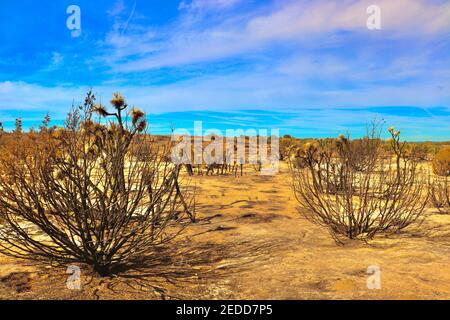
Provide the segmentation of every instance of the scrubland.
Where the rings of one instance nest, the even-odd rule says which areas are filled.
[[[349,240],[338,246],[325,229],[306,220],[298,211],[298,204],[291,189],[291,178],[286,164],[282,164],[281,171],[277,176],[257,176],[250,169],[244,177],[222,176],[197,176],[193,178],[198,186],[197,222],[189,227],[173,244],[171,249],[157,260],[139,270],[130,270],[116,276],[103,278],[97,276],[86,266],[81,268],[82,287],[80,291],[67,289],[65,268],[45,267],[16,259],[0,256],[0,297],[4,299],[160,299],[164,298],[215,299],[450,299],[450,215],[438,214],[434,208],[428,208],[425,213],[426,220],[420,225],[398,234],[376,238],[368,244],[357,240]],[[381,270],[381,289],[368,290],[367,285],[367,267],[377,264]]]
[[[129,110],[122,96],[116,94],[111,101],[114,112],[101,105],[96,105],[94,95],[87,95],[82,115],[74,111],[69,117],[66,129],[50,128],[47,117],[39,132],[23,133],[17,127],[14,133],[0,132],[1,157],[0,216],[0,298],[5,299],[450,299],[450,275],[449,148],[443,144],[408,144],[401,141],[399,131],[389,128],[390,140],[381,140],[376,126],[361,140],[344,137],[308,141],[285,137],[280,141],[279,173],[262,176],[259,165],[226,166],[204,165],[201,170],[170,162],[170,141],[165,137],[150,137],[145,132],[145,115],[138,109]],[[73,278],[66,267],[79,268],[80,289],[71,286]],[[115,118],[112,122],[92,120],[94,112],[102,119]],[[129,115],[131,125],[124,121]]]

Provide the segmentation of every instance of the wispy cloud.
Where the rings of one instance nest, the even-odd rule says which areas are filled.
[[[54,68],[59,66],[64,60],[64,56],[60,53],[55,51],[52,54],[51,62],[50,64],[50,68]]]
[[[392,125],[401,128],[405,138],[411,140],[448,140],[450,129],[450,107],[420,107],[400,106],[378,107],[361,107],[356,101],[369,93],[361,94],[356,100],[346,99],[352,107],[313,107],[281,108],[275,100],[267,104],[255,104],[253,96],[239,97],[248,103],[241,106],[240,110],[235,110],[224,100],[217,112],[206,107],[212,99],[221,99],[237,88],[229,88],[224,92],[207,92],[206,97],[197,97],[199,103],[206,103],[201,107],[196,107],[197,111],[185,111],[196,109],[190,105],[185,109],[183,101],[191,101],[195,99],[192,89],[193,84],[186,84],[182,86],[168,86],[162,89],[153,87],[130,87],[123,91],[132,106],[136,104],[150,114],[149,119],[153,133],[169,133],[171,124],[175,124],[177,128],[192,128],[194,121],[203,120],[204,129],[269,128],[280,128],[282,134],[287,133],[303,137],[316,137],[335,136],[348,130],[355,136],[364,135],[367,124],[374,119],[384,120],[387,126]],[[46,112],[50,112],[55,124],[61,124],[72,103],[78,104],[82,102],[84,92],[89,89],[85,87],[75,88],[54,87],[49,88],[21,83],[0,83],[0,95],[8,99],[0,105],[0,118],[8,128],[13,127],[15,118],[22,116],[27,126],[39,125]],[[99,100],[108,100],[114,88],[101,87],[94,90]],[[159,106],[167,103],[173,104],[178,112],[170,112]],[[381,93],[387,95],[391,92],[387,88]],[[245,110],[247,106],[257,109]],[[271,100],[265,97],[265,102]],[[78,97],[73,101],[71,97]],[[205,82],[201,87],[207,86]],[[27,108],[21,108],[25,104]]]
[[[125,11],[126,7],[123,0],[116,0],[113,5],[108,11],[107,9],[107,14],[114,17],[121,14]]]
[[[211,26],[207,21],[192,18],[193,13],[189,10],[176,24],[161,32],[162,38],[156,36],[153,29],[137,29],[121,39],[121,43],[127,43],[129,55],[141,52],[140,57],[131,61],[120,61],[127,55],[120,51],[114,66],[115,70],[126,72],[143,71],[163,67],[178,66],[193,63],[214,61],[276,45],[288,41],[312,48],[323,46],[324,42],[329,44],[331,39],[344,43],[352,38],[352,34],[339,37],[339,33],[347,32],[370,38],[373,32],[366,29],[367,9],[372,1],[355,1],[351,0],[329,1],[289,1],[268,6],[264,8],[239,14],[218,16]],[[450,30],[450,3],[442,1],[408,0],[381,0],[376,3],[381,7],[383,29],[379,31],[386,40],[401,37],[417,38],[441,34]],[[212,6],[217,7],[234,4],[235,1],[193,1],[190,5],[202,9]],[[113,46],[117,45],[116,37],[110,34],[107,43]],[[138,37],[140,42],[130,41]],[[108,61],[113,60],[108,55]]]
[[[179,10],[219,10],[232,7],[242,1],[240,0],[190,0],[192,1],[187,0],[185,1],[181,1],[178,7]]]

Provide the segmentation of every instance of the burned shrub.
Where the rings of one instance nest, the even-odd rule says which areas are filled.
[[[89,264],[100,275],[110,275],[118,266],[126,266],[133,258],[153,252],[155,247],[170,242],[190,221],[188,214],[190,203],[185,189],[179,186],[179,167],[164,161],[156,149],[145,149],[146,154],[139,159],[130,153],[146,138],[145,132],[146,122],[143,112],[131,112],[131,122],[127,121],[129,114],[124,98],[116,93],[112,101],[113,111],[109,111],[103,106],[95,104],[95,96],[89,91],[83,106],[73,109],[67,119],[65,128],[53,132],[43,131],[32,146],[16,145],[13,149],[4,148],[0,161],[0,218],[3,222],[0,231],[0,252],[11,256],[45,262],[56,262],[62,264],[77,262]],[[101,117],[94,121],[96,112]]]
[[[334,239],[339,242],[342,237],[365,240],[373,238],[377,234],[382,232],[387,233],[399,231],[420,219],[427,201],[428,193],[422,177],[418,172],[416,162],[405,157],[404,150],[404,143],[400,142],[400,132],[390,128],[391,138],[389,142],[394,156],[386,158],[381,155],[381,145],[378,134],[373,134],[357,141],[357,149],[366,151],[363,156],[356,158],[353,152],[352,141],[348,138],[341,136],[337,142],[337,147],[334,151],[331,144],[315,147],[310,147],[306,154],[306,166],[302,168],[291,166],[295,196],[300,204],[302,213],[313,222],[328,228]]]
[[[430,185],[431,201],[433,205],[440,213],[445,214],[450,214],[450,186],[449,177],[436,177]]]

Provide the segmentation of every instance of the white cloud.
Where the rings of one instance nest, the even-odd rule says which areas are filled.
[[[319,0],[317,1],[299,1],[291,2],[287,5],[274,12],[254,18],[247,25],[247,32],[254,37],[265,40],[310,36],[315,33],[324,33],[342,30],[357,32],[377,32],[367,30],[366,23],[368,16],[366,12],[367,7],[375,2],[368,0],[357,1],[351,0]],[[381,8],[382,28],[381,32],[388,38],[399,35],[406,36],[417,36],[424,33],[429,34],[434,33],[447,32],[450,27],[450,3],[443,1],[405,0],[377,0],[375,4]]]
[[[63,62],[64,58],[62,54],[58,52],[53,52],[52,55],[51,63],[51,67],[56,67],[60,65]]]
[[[49,87],[23,82],[16,82],[6,81],[4,82],[0,82],[0,95],[2,98],[0,102],[0,110],[48,110],[58,114],[66,114],[73,100],[81,100],[87,89],[86,88]]]
[[[444,100],[450,102],[450,91],[443,92],[429,85],[414,85],[406,87],[381,86],[375,91],[371,88],[363,88],[354,91],[324,90],[313,89],[305,83],[295,83],[283,77],[268,77],[264,74],[241,75],[232,78],[228,77],[205,78],[157,87],[152,86],[138,87],[115,87],[107,86],[93,88],[98,99],[106,103],[114,91],[120,90],[128,100],[129,105],[138,106],[148,113],[155,114],[177,111],[203,110],[208,111],[229,111],[247,109],[261,109],[277,111],[290,111],[286,117],[280,116],[269,123],[277,123],[277,127],[303,135],[322,135],[335,136],[349,128],[359,127],[363,129],[365,124],[374,119],[375,114],[363,106],[396,105],[412,105],[426,108],[438,105]],[[47,87],[21,82],[0,82],[0,95],[2,99],[0,106],[0,121],[13,123],[14,117],[6,118],[3,110],[15,110],[14,115],[23,113],[24,117],[39,124],[43,115],[48,111],[54,121],[63,120],[74,100],[76,105],[82,102],[88,88]],[[409,138],[420,140],[437,138],[445,138],[450,129],[448,116],[437,116],[424,119],[416,117],[385,115],[389,125],[400,126]],[[247,117],[236,118],[217,118],[218,123],[233,128],[246,122],[253,126],[268,127],[268,122],[253,122]],[[157,127],[168,132],[169,123],[165,129],[163,123],[153,123],[150,115],[149,119],[153,130]],[[339,107],[353,107],[361,110],[356,113]],[[27,111],[35,111],[34,118],[27,117]],[[213,121],[204,125],[210,127],[215,125]],[[304,101],[301,106],[297,101]],[[430,132],[430,127],[437,128]]]
[[[333,81],[337,74],[345,73],[344,80],[357,81],[368,76],[361,74],[352,75],[350,71],[346,71],[347,66],[342,66],[332,58],[325,58],[316,62],[316,66],[323,65],[318,75],[327,86],[317,86],[313,75],[308,72],[308,76],[300,77],[296,72],[290,73],[285,72],[285,66],[281,64],[273,70],[263,70],[259,72],[238,72],[225,75],[201,76],[193,79],[166,84],[150,85],[131,85],[107,84],[93,88],[98,98],[107,101],[115,90],[119,90],[128,98],[131,105],[136,105],[149,112],[159,113],[173,111],[262,109],[267,110],[300,109],[310,107],[328,108],[343,107],[361,107],[390,105],[433,106],[450,106],[450,90],[446,84],[450,83],[450,74],[433,75],[433,81],[429,81],[406,83],[399,86],[380,79],[381,83],[362,82],[357,86],[348,89]],[[89,87],[47,87],[21,82],[0,82],[1,109],[38,110],[48,109],[59,114],[66,114],[74,98],[77,103],[81,102]],[[305,67],[299,62],[298,72],[302,73]],[[304,63],[308,69],[310,62]]]
[[[117,16],[123,13],[126,9],[126,7],[123,0],[116,0],[113,5],[107,12],[108,15],[111,16]]]
[[[190,0],[192,1],[187,0],[185,1],[181,1],[178,7],[179,10],[199,10],[222,9],[229,8],[234,6],[242,0]]]
[[[116,49],[116,54],[108,55],[107,60],[116,71],[130,72],[219,60],[273,46],[281,42],[289,42],[298,43],[309,48],[317,48],[330,41],[339,41],[344,44],[352,36],[332,38],[339,31],[345,31],[365,37],[368,42],[375,31],[386,39],[407,38],[418,39],[435,35],[441,35],[450,29],[450,3],[442,1],[408,0],[378,0],[377,5],[381,7],[382,23],[382,30],[373,31],[366,29],[367,7],[373,2],[365,0],[358,1],[350,0],[320,0],[318,1],[289,1],[252,12],[230,15],[216,15],[213,23],[208,23],[209,16],[199,20],[197,15],[188,10],[179,23],[162,30],[140,29],[135,33],[130,32],[126,35],[109,34],[106,43]],[[191,1],[190,6],[232,5],[236,1],[230,0]],[[124,62],[120,59],[139,53],[140,58]],[[123,49],[126,42],[127,48]]]

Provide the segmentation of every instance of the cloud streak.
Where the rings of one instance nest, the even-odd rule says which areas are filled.
[[[122,61],[127,55],[122,53],[115,58],[108,57],[108,61],[113,61],[115,70],[123,72],[132,72],[149,70],[164,67],[180,66],[195,63],[215,61],[276,46],[283,42],[291,42],[311,48],[317,48],[330,41],[330,37],[345,45],[347,39],[351,39],[355,36],[371,38],[374,33],[366,28],[366,9],[372,1],[329,0],[323,1],[288,1],[283,4],[230,16],[225,14],[211,25],[201,19],[196,20],[190,10],[175,24],[162,32],[163,39],[155,37],[155,33],[145,28],[124,37],[121,42],[128,45],[129,56],[141,51],[141,57],[132,61]],[[384,39],[414,38],[438,36],[449,31],[450,25],[450,3],[442,1],[408,0],[381,0],[376,3],[381,7],[383,29],[379,31]],[[190,6],[197,6],[199,11],[215,4],[220,7],[221,1],[205,1],[200,5],[193,2]],[[114,48],[117,44],[115,34],[110,34],[107,43]],[[338,33],[349,32],[346,38],[339,37]],[[140,41],[130,41],[139,37]]]

